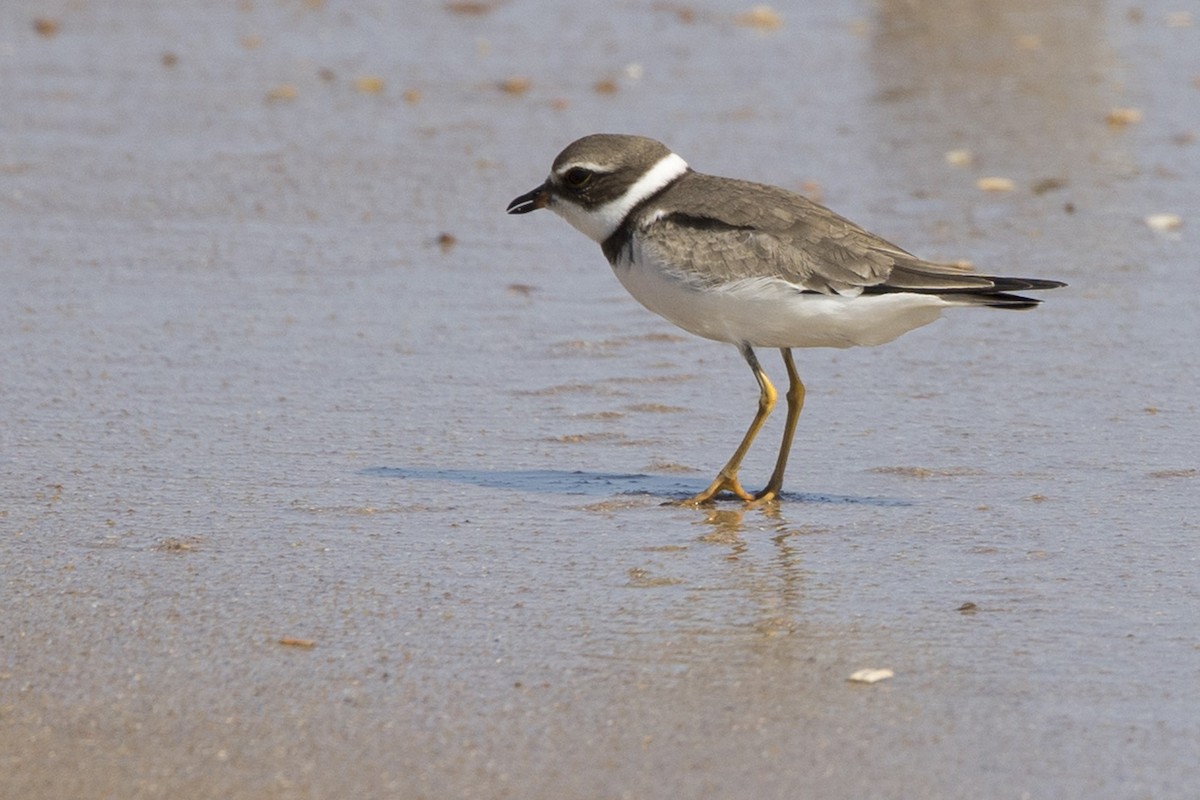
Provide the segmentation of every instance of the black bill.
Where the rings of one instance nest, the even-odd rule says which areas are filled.
[[[544,183],[535,189],[512,200],[506,209],[509,214],[523,214],[546,207],[549,200],[549,193]]]

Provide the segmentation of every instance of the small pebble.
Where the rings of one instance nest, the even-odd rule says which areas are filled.
[[[33,24],[34,30],[40,35],[47,38],[55,36],[59,31],[60,25],[57,19],[45,17],[34,18]]]
[[[523,94],[528,91],[531,86],[531,82],[529,78],[521,76],[514,76],[505,79],[499,83],[499,87],[502,91],[508,94],[517,95]]]
[[[1131,108],[1112,108],[1106,116],[1106,121],[1110,127],[1117,128],[1123,128],[1129,125],[1139,123],[1143,120],[1143,115],[1141,109]]]

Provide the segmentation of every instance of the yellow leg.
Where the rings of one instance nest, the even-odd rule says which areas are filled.
[[[777,498],[781,492],[783,479],[792,443],[805,396],[805,388],[799,377],[795,367],[790,349],[781,349],[789,379],[789,388],[786,395],[788,405],[783,438],[775,467],[766,487],[755,495],[755,502],[768,502]]]
[[[740,444],[731,457],[707,489],[690,499],[683,501],[684,505],[697,505],[712,502],[721,491],[729,491],[742,500],[748,502],[754,501],[756,497],[743,490],[737,477],[741,463],[775,404],[777,397],[777,393],[761,367],[750,345],[741,345],[740,349],[744,358],[750,366],[760,387],[760,397],[756,414]]]

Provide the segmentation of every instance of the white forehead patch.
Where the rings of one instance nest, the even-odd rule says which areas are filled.
[[[636,181],[619,197],[595,209],[588,210],[572,202],[556,198],[549,207],[581,232],[598,243],[603,243],[621,224],[631,209],[643,200],[652,195],[686,172],[688,167],[685,161],[678,155],[671,153],[662,158]],[[587,166],[579,163],[573,166]]]
[[[578,168],[582,168],[594,173],[604,173],[612,171],[612,167],[598,164],[594,162],[572,162],[561,167],[555,174],[564,175],[572,169]]]

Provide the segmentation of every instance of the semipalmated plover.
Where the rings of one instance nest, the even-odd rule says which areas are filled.
[[[1012,292],[1062,287],[1060,281],[984,276],[960,266],[922,260],[805,197],[777,187],[699,173],[659,141],[639,136],[595,133],[572,142],[556,157],[546,182],[510,202],[507,212],[520,215],[546,206],[600,245],[621,284],[644,306],[695,335],[736,345],[751,368],[760,388],[759,408],[739,447],[707,488],[684,503],[707,503],[726,490],[747,503],[777,499],[805,393],[789,348],[879,345],[935,320],[945,307],[960,306],[1029,309],[1041,302]],[[788,407],[782,444],[770,479],[762,490],[752,495],[740,486],[738,469],[778,396],[754,354],[755,346],[780,348],[789,378]]]

